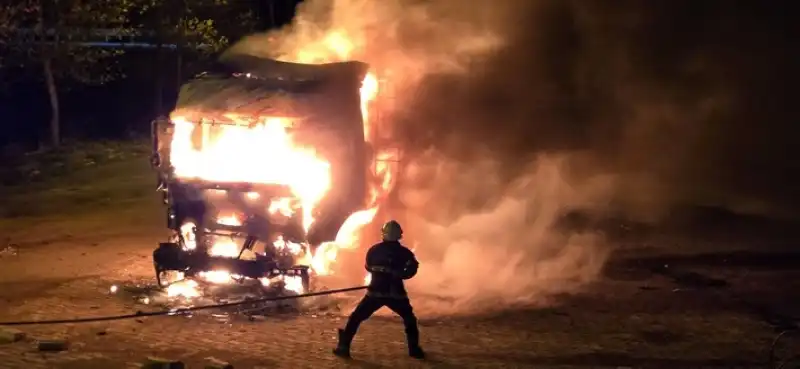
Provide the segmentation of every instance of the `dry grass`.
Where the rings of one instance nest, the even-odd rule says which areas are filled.
[[[91,233],[109,233],[131,231],[131,225],[135,224],[139,231],[150,231],[163,224],[164,209],[160,207],[155,190],[155,176],[148,163],[149,148],[145,142],[108,142],[106,143],[77,144],[55,151],[12,156],[5,159],[7,164],[0,173],[0,196],[3,200],[0,204],[0,234],[7,240],[26,242],[49,242],[62,237],[78,237]]]

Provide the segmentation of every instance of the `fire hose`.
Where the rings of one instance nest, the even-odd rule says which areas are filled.
[[[147,312],[138,311],[132,314],[65,319],[17,321],[0,322],[0,326],[44,325],[84,323],[111,321],[157,316],[165,316],[180,315],[196,311],[206,310],[244,305],[249,304],[274,301],[290,300],[308,297],[320,296],[338,294],[366,289],[367,286],[354,287],[328,290],[288,296],[281,296],[247,300],[227,303],[213,304],[182,308],[177,308]]]
[[[287,300],[298,299],[302,298],[337,294],[362,290],[367,288],[367,286],[359,286],[346,288],[321,291],[288,296],[280,296],[226,303],[204,305],[191,307],[170,309],[147,312],[138,311],[132,314],[65,319],[17,321],[12,321],[0,322],[0,326],[46,325],[85,323],[124,320],[146,317],[183,315],[190,312],[238,306],[256,303]],[[768,368],[773,369],[784,369],[789,364],[800,360],[800,355],[794,355],[787,359],[779,362],[775,352],[779,343],[784,338],[798,332],[797,330],[785,330],[776,336],[769,349]]]

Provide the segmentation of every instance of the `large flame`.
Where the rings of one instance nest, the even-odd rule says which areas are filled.
[[[289,117],[243,117],[228,113],[221,117],[232,124],[220,126],[212,140],[205,138],[201,149],[195,149],[192,143],[193,130],[197,127],[190,119],[192,112],[176,111],[170,117],[175,124],[171,152],[171,159],[176,175],[182,177],[227,182],[265,183],[287,185],[301,202],[303,210],[303,226],[307,232],[313,222],[313,210],[329,190],[331,182],[330,165],[318,156],[312,148],[298,146],[287,131],[292,121]],[[371,112],[371,105],[379,94],[380,84],[377,75],[371,70],[363,80],[360,90],[361,109],[365,139],[377,152],[371,167],[373,178],[367,209],[354,213],[344,223],[333,242],[322,243],[312,256],[308,247],[291,243],[280,238],[273,244],[277,248],[286,248],[296,256],[305,251],[304,261],[318,275],[330,274],[339,250],[359,247],[358,236],[363,228],[374,220],[381,202],[392,186],[392,172],[386,164],[397,158],[376,148],[374,141],[376,118]],[[345,32],[332,31],[316,42],[306,45],[293,54],[277,58],[284,61],[313,64],[351,60],[357,48]],[[215,255],[235,257],[240,254],[239,247],[230,240],[218,240],[208,252]],[[238,277],[225,271],[218,270],[205,273],[200,277],[211,283],[228,283]],[[171,296],[196,296],[197,284],[178,283],[172,285],[168,291]],[[302,289],[302,285],[294,280],[283,280],[288,289]],[[241,221],[233,217],[217,219],[221,224],[235,224]],[[270,213],[288,208],[285,204],[273,203],[270,207]],[[185,237],[194,224],[188,224],[181,229]],[[193,248],[195,243],[186,243]],[[272,281],[261,281],[266,285]]]
[[[339,250],[357,248],[360,242],[359,235],[363,227],[372,223],[386,194],[390,191],[393,184],[393,172],[386,164],[397,159],[396,155],[391,154],[376,147],[376,133],[377,117],[371,114],[372,106],[378,96],[380,89],[380,81],[374,71],[369,71],[365,77],[360,88],[361,107],[364,135],[367,142],[371,144],[376,153],[373,161],[371,170],[374,180],[370,189],[370,195],[367,209],[353,214],[346,220],[338,232],[335,241],[324,243],[318,247],[316,252],[311,258],[312,269],[319,275],[330,274],[332,266],[336,261]],[[342,30],[334,30],[329,32],[317,42],[313,42],[303,46],[293,54],[286,55],[279,59],[284,61],[315,64],[350,60],[359,51],[352,37]],[[369,282],[369,275],[365,281]]]
[[[329,274],[331,270],[331,266],[336,260],[339,249],[350,249],[359,245],[359,240],[358,235],[361,229],[372,221],[377,213],[378,207],[376,206],[369,209],[360,211],[353,214],[346,220],[338,232],[335,240],[331,242],[325,242],[318,247],[316,252],[311,258],[310,264],[314,271],[319,275],[324,275]]]
[[[315,207],[329,189],[331,180],[329,163],[319,158],[312,148],[298,147],[286,129],[291,125],[291,119],[278,117],[255,117],[252,120],[228,113],[223,116],[230,124],[215,127],[217,131],[213,137],[202,136],[205,141],[200,149],[195,149],[192,141],[193,131],[197,125],[189,121],[183,114],[192,114],[178,110],[173,113],[171,118],[175,126],[172,140],[171,159],[177,176],[185,178],[195,178],[220,182],[238,182],[288,185],[301,201],[304,211],[304,226],[307,231],[313,221],[312,212]],[[265,160],[265,158],[281,158],[278,160]]]

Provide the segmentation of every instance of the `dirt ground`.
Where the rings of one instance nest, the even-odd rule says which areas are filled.
[[[406,358],[402,327],[397,318],[378,317],[366,323],[354,344],[355,361],[347,364],[329,354],[335,342],[335,329],[344,323],[340,312],[275,315],[259,321],[213,319],[209,316],[183,317],[156,317],[92,324],[18,327],[27,334],[28,340],[0,345],[0,368],[133,368],[149,355],[181,359],[192,367],[201,367],[210,356],[230,362],[238,368],[277,367],[513,367],[547,368],[566,367],[616,368],[765,367],[771,341],[779,331],[793,327],[799,305],[797,255],[785,253],[762,254],[734,253],[711,255],[654,256],[651,250],[649,256],[617,257],[607,267],[604,279],[588,286],[582,294],[558,298],[552,306],[509,310],[490,316],[421,318],[423,341],[432,359],[422,363]],[[50,239],[26,242],[21,234],[0,257],[0,316],[4,321],[123,314],[151,308],[108,292],[111,285],[154,283],[150,254],[159,237],[121,235],[100,239],[83,238]],[[42,353],[35,351],[35,340],[68,339],[70,350],[59,353]],[[33,228],[27,234],[30,239],[42,238]]]
[[[191,368],[201,368],[211,357],[232,363],[236,368],[430,367],[435,368],[776,368],[768,363],[770,344],[779,332],[796,328],[800,308],[800,252],[791,252],[797,243],[771,229],[757,227],[747,233],[741,223],[696,223],[698,229],[669,229],[618,237],[618,249],[605,269],[604,276],[576,295],[556,297],[549,306],[508,308],[492,315],[437,317],[421,315],[422,342],[431,357],[423,363],[407,358],[402,327],[398,318],[379,316],[365,323],[354,343],[352,363],[340,360],[331,355],[336,329],[344,324],[343,311],[311,311],[273,315],[257,320],[220,318],[212,315],[153,317],[91,324],[19,326],[27,339],[11,343],[0,343],[0,368],[134,368],[150,355],[182,360]],[[132,313],[154,308],[123,294],[109,294],[110,285],[153,285],[152,250],[165,235],[163,212],[152,189],[152,175],[140,165],[122,161],[106,172],[111,174],[97,181],[97,171],[61,182],[58,191],[44,185],[33,189],[5,188],[0,240],[0,321],[68,318]],[[800,354],[800,334],[792,333],[779,346],[778,355],[781,359]],[[53,354],[36,351],[37,340],[66,339],[70,349]],[[60,212],[49,211],[58,205]]]

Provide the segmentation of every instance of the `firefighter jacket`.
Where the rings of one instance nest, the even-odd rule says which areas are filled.
[[[371,279],[367,291],[367,296],[395,298],[407,298],[407,294],[404,286],[404,280],[412,278],[416,275],[419,264],[414,255],[410,250],[398,242],[394,241],[384,241],[371,247],[367,253],[365,266],[367,271],[371,273]]]

